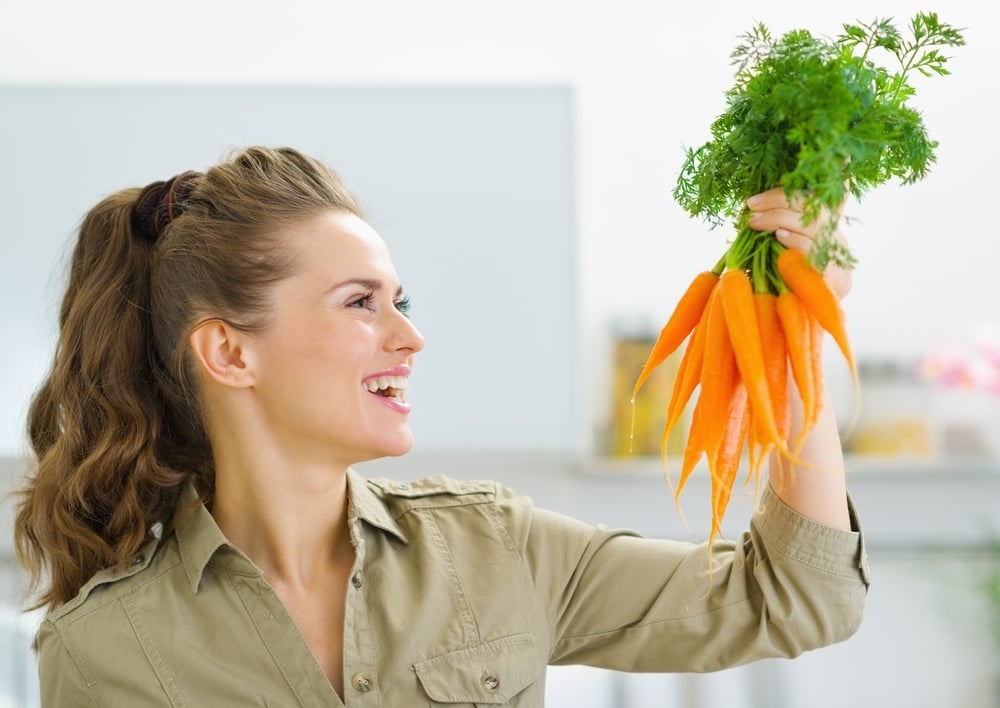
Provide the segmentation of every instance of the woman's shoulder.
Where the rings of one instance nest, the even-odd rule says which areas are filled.
[[[443,474],[433,474],[418,477],[405,481],[381,477],[367,478],[352,472],[352,478],[357,487],[363,487],[359,496],[372,496],[395,517],[415,509],[436,509],[447,510],[473,505],[489,505],[511,511],[529,512],[534,505],[530,497],[520,494],[499,481],[479,479],[463,479]]]
[[[534,506],[530,498],[516,493],[501,482],[490,480],[463,479],[441,474],[432,474],[407,481],[378,477],[366,478],[354,473],[351,478],[352,489],[351,496],[357,515],[404,538],[419,536],[427,524],[432,525],[435,533],[457,533],[456,542],[467,535],[470,528],[482,523],[484,532],[495,533],[504,538],[523,535],[521,531],[530,527]],[[378,517],[385,517],[384,524]]]
[[[44,620],[59,625],[68,625],[76,619],[90,614],[106,606],[112,605],[131,593],[152,590],[151,586],[168,578],[170,569],[180,565],[180,557],[175,539],[172,535],[164,539],[153,537],[121,568],[113,567],[100,570],[84,584],[73,599],[49,611]]]
[[[365,481],[369,489],[381,498],[388,500],[395,499],[432,499],[436,497],[495,496],[499,486],[496,482],[485,480],[463,480],[440,474],[433,474],[409,481],[401,481],[385,478],[366,478]]]

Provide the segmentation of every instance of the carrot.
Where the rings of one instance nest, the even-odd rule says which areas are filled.
[[[668,356],[675,351],[700,321],[709,299],[720,277],[715,271],[704,271],[696,276],[685,291],[667,322],[661,330],[641,370],[633,389],[632,398],[633,403],[641,387],[653,370],[665,361]]]
[[[777,296],[769,292],[759,292],[754,294],[754,304],[759,330],[768,389],[778,435],[781,440],[787,440],[789,434],[790,418],[790,408],[788,396],[788,355],[785,340],[777,310]],[[747,483],[753,481],[756,490],[763,461],[774,445],[768,442],[758,430],[757,420],[755,417],[749,436],[750,467],[747,477]]]
[[[679,510],[679,500],[681,492],[700,458],[705,451],[705,438],[704,409],[700,396],[694,408],[686,442],[680,475],[677,484],[673,490],[675,502]]]
[[[707,306],[705,326],[705,344],[699,384],[700,390],[690,426],[680,478],[675,493],[675,498],[679,495],[694,467],[704,453],[710,461],[720,446],[725,431],[724,423],[728,418],[729,403],[740,378],[726,324],[718,288],[713,293]]]
[[[818,420],[822,407],[825,391],[823,358],[824,340],[824,330],[815,317],[808,316],[810,343],[811,364],[813,391],[813,397],[815,404],[811,418],[807,422],[807,430],[812,428]]]
[[[777,296],[771,293],[754,293],[754,305],[760,336],[766,378],[777,430],[780,439],[786,440],[789,434],[790,414],[787,392],[787,380],[788,368],[786,342],[777,311]]]
[[[666,421],[661,439],[661,453],[665,457],[669,435],[699,383],[701,375],[707,328],[707,318],[703,312],[703,317],[695,329],[689,341],[676,373],[667,410]]]
[[[853,378],[857,381],[857,374],[855,362],[848,340],[844,313],[836,296],[824,279],[820,271],[809,265],[803,252],[795,249],[786,249],[780,253],[776,260],[779,275],[790,290],[796,294],[808,311],[833,338],[846,360]]]
[[[705,451],[710,461],[714,456],[722,441],[728,416],[730,401],[739,382],[739,373],[732,341],[726,323],[721,291],[709,302],[705,349],[700,383],[699,404],[704,404],[705,436]]]
[[[761,437],[755,418],[751,417],[747,437],[748,459],[749,464],[747,474],[744,483],[744,487],[748,487],[752,483],[756,495],[759,483],[760,471],[767,453],[772,449],[773,445],[769,446]]]
[[[749,403],[761,433],[766,441],[783,452],[787,452],[786,444],[779,432],[771,399],[752,287],[746,274],[742,270],[730,269],[722,275],[719,286],[725,319],[742,382],[746,386]]]
[[[731,492],[738,470],[742,452],[750,424],[751,410],[748,404],[748,387],[742,382],[738,382],[731,398],[723,438],[710,464],[712,511],[712,523],[709,539],[709,549],[716,535],[721,531],[721,522],[731,497]]]
[[[777,296],[776,309],[785,339],[789,364],[803,409],[803,425],[793,445],[793,451],[798,452],[811,423],[818,415],[819,402],[816,396],[813,349],[814,348],[809,316],[804,306],[794,292],[787,290]]]

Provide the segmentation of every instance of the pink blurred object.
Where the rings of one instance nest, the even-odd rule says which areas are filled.
[[[951,344],[940,344],[931,349],[919,362],[918,373],[921,378],[951,388],[962,388],[984,390],[996,395],[1000,396],[1000,327],[992,326],[983,326],[976,331],[971,347],[961,348]]]

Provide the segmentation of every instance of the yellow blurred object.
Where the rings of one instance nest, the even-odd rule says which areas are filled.
[[[928,458],[932,456],[933,450],[930,421],[920,417],[899,415],[893,419],[866,422],[859,426],[851,437],[850,450],[855,453],[885,456],[911,456],[921,458]]]
[[[640,390],[635,400],[633,437],[633,408],[630,402],[634,385],[654,343],[654,337],[622,335],[615,339],[613,357],[612,401],[608,448],[608,454],[618,457],[660,455],[660,446],[669,401],[682,351],[675,352],[653,371]],[[686,412],[674,427],[668,440],[667,451],[669,456],[682,455],[687,431],[687,417]]]
[[[860,361],[858,367],[864,402],[859,419],[852,433],[846,437],[845,444],[849,452],[880,456],[929,458],[935,453],[926,387],[913,376],[912,367],[897,361],[867,361]]]

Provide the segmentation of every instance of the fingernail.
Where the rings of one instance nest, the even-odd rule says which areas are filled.
[[[780,228],[775,231],[775,236],[780,240],[785,240],[789,237],[790,233],[787,229]]]
[[[761,203],[763,199],[762,195],[758,194],[749,198],[747,201],[747,205],[752,208],[756,206]]]
[[[761,212],[752,212],[747,220],[751,222],[758,220],[762,215]]]

